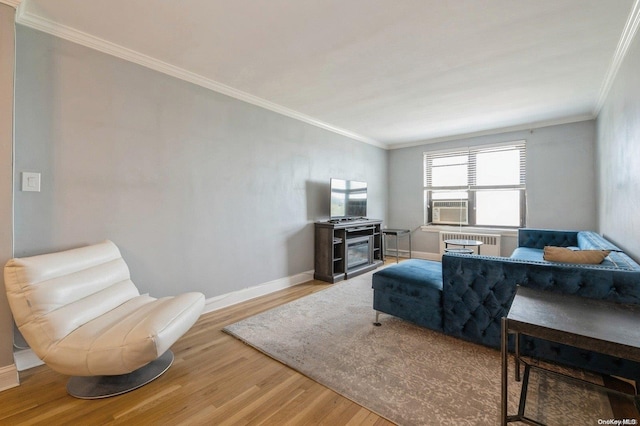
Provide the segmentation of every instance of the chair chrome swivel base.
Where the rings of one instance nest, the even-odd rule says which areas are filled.
[[[67,384],[67,392],[72,396],[82,399],[98,399],[110,397],[122,394],[138,388],[154,380],[166,372],[173,362],[174,356],[171,350],[167,350],[163,355],[146,365],[130,373],[120,375],[104,376],[75,376],[70,378]]]

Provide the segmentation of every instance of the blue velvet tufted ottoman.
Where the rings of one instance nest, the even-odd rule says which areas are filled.
[[[374,292],[373,308],[378,312],[383,312],[431,329],[439,331],[443,331],[442,302],[442,266],[440,262],[415,259],[410,259],[395,265],[389,266],[374,273],[372,281]]]

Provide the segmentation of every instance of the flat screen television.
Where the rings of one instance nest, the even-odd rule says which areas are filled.
[[[331,178],[330,182],[331,198],[330,216],[332,220],[339,219],[365,218],[367,213],[367,183],[356,181]]]

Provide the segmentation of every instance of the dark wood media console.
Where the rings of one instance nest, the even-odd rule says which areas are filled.
[[[314,279],[334,283],[366,272],[375,269],[383,263],[381,224],[382,220],[356,219],[357,220],[325,221],[315,223],[315,268]]]

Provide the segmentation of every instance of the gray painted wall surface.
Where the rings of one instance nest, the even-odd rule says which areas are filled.
[[[576,123],[539,128],[531,130],[496,134],[418,146],[390,151],[389,160],[389,227],[408,228],[413,230],[413,250],[430,253],[438,252],[438,233],[422,232],[419,228],[423,223],[423,152],[520,140],[527,140],[527,225],[531,227],[565,229],[596,229],[597,222],[596,205],[595,143],[596,133],[594,120]],[[515,238],[506,238],[502,253],[507,256],[515,247]]]
[[[598,191],[599,217],[599,230],[608,238],[617,244],[636,260],[640,260],[640,195],[640,78],[640,42],[636,35],[619,70],[605,103],[598,117],[598,140],[597,144],[599,184]]]
[[[194,289],[212,297],[313,270],[313,222],[329,215],[329,178],[334,177],[367,181],[369,185],[369,216],[385,220],[387,201],[387,151],[361,143],[37,31],[19,26],[17,33],[16,177],[22,171],[42,172],[42,193],[16,191],[16,256],[23,256],[74,247],[107,239],[113,240],[121,249],[139,289],[158,297]]]
[[[12,195],[13,181],[12,171],[13,147],[13,105],[14,51],[15,27],[14,23],[15,9],[0,3],[0,265],[3,266],[12,257],[13,243],[13,199]],[[5,292],[3,273],[0,274],[0,367],[14,364],[13,353],[13,322]]]

